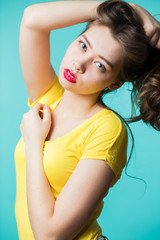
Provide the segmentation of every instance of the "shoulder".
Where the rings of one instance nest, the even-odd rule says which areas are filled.
[[[93,123],[89,127],[89,132],[87,132],[87,135],[84,144],[83,153],[81,159],[98,159],[105,160],[109,165],[112,169],[116,176],[118,176],[125,165],[126,164],[127,154],[128,136],[127,131],[125,126],[121,120],[113,111],[109,110],[106,108],[99,112],[94,119]]]
[[[110,134],[118,137],[118,135],[119,135],[123,132],[127,133],[127,130],[125,125],[122,121],[113,111],[106,108],[102,108],[102,109],[96,119],[94,123],[94,128],[95,128],[100,132],[104,134]]]
[[[94,146],[98,144],[99,148],[110,149],[120,149],[126,149],[128,144],[128,133],[127,129],[125,125],[122,121],[112,110],[108,110],[107,108],[104,108],[97,116],[93,123],[90,127],[89,133],[87,136],[87,140],[85,144],[95,145]]]
[[[122,143],[126,145],[128,141],[128,137],[127,130],[125,126],[118,116],[112,111],[107,109],[108,108],[104,108],[95,115],[93,120],[86,132],[86,136],[84,144],[87,145],[94,146],[95,148],[96,144],[99,148],[103,148],[106,149],[106,145],[109,149],[110,148],[114,145],[118,146],[117,145],[117,144],[122,145]]]

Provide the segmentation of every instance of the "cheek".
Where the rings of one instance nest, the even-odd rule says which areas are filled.
[[[111,83],[112,82],[113,82],[111,74],[107,73],[109,74],[104,74],[104,76],[100,75],[102,76],[96,79],[95,80],[95,85],[97,85],[97,88],[100,90],[102,90],[108,87]]]
[[[94,70],[90,71],[87,72],[85,77],[83,81],[86,87],[87,86],[89,88],[94,88],[92,89],[98,90],[104,88],[105,88],[105,87],[107,84],[106,78],[100,75],[102,74],[97,72],[98,71],[94,71],[96,70],[92,71]]]
[[[77,47],[73,45],[70,45],[67,50],[65,56],[66,54],[66,57],[70,59],[78,56],[76,55],[79,54],[78,47],[77,45]]]

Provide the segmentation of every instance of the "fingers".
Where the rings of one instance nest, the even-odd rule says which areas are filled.
[[[152,37],[149,42],[151,43],[149,44],[153,47],[157,47],[155,46],[157,45],[160,38],[158,33],[155,33]]]
[[[49,121],[51,118],[51,110],[49,106],[41,103],[37,103],[37,105],[36,103],[30,111],[32,112],[32,113],[37,115],[38,114],[42,120],[43,119],[45,121]]]
[[[153,28],[152,31],[147,30],[146,33],[146,34],[148,38],[149,43],[152,47],[160,49],[160,27],[155,27],[157,28]]]
[[[37,114],[40,116],[41,120],[42,118],[45,122],[45,120],[49,120],[51,117],[51,110],[49,106],[41,103],[36,103],[30,111],[34,114],[38,115]]]
[[[45,105],[43,111],[43,121],[47,121],[47,123],[50,119],[51,121],[51,111],[48,105]]]
[[[155,47],[156,48],[160,50],[160,36],[159,39]]]
[[[39,110],[44,108],[45,104],[40,103],[36,103],[31,110],[36,111],[34,112],[39,112]]]

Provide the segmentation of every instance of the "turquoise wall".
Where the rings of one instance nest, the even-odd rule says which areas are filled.
[[[133,176],[143,178],[147,183],[147,189],[145,193],[145,186],[143,182],[127,176],[124,171],[120,180],[109,193],[105,200],[104,210],[98,220],[103,230],[103,235],[107,235],[110,240],[160,240],[160,189],[159,185],[160,179],[160,156],[159,152],[160,136],[155,130],[141,122],[130,124],[135,138],[135,150],[127,170],[127,173]],[[0,186],[0,240],[17,240],[18,238],[14,209],[16,190],[16,181],[14,159],[14,149],[21,135],[19,127],[23,114],[29,110],[27,103],[28,97],[23,78],[20,65],[19,52],[18,43],[19,45],[19,34],[20,24],[24,9],[28,6],[40,2],[35,0],[0,0],[0,84],[1,119],[0,130],[0,139],[1,163]],[[51,35],[51,62],[58,74],[60,63],[68,46],[84,28],[84,23],[64,29],[56,30]],[[128,86],[124,85],[116,94],[112,94],[105,100],[107,104],[116,110],[125,117],[129,116],[131,111],[130,100],[130,95],[128,91]],[[152,14],[160,13],[160,4],[159,0],[148,1],[136,0],[134,2],[147,9]],[[64,33],[66,37],[64,41]]]

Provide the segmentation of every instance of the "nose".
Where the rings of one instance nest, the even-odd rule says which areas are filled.
[[[72,70],[73,73],[78,72],[83,73],[85,68],[84,69],[84,64],[81,62],[77,60],[78,61],[75,61],[73,65],[74,65],[73,69]]]

